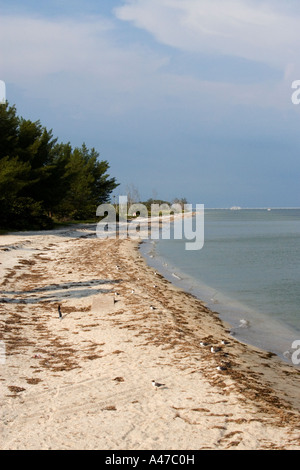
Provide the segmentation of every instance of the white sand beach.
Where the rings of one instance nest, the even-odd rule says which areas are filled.
[[[95,237],[91,226],[45,232],[8,234],[0,237],[0,268],[1,276],[0,313],[0,339],[6,355],[0,364],[0,387],[1,415],[0,446],[1,450],[28,449],[184,450],[217,449],[300,449],[300,371],[285,363],[272,354],[241,343],[229,335],[229,328],[199,300],[175,287],[151,269],[139,254],[137,242],[126,240],[100,240]],[[155,390],[152,385],[153,379],[166,385]],[[58,317],[58,305],[61,305],[62,319]],[[211,346],[221,349],[211,353]]]

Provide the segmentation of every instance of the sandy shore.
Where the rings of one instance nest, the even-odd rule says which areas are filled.
[[[90,227],[45,232],[0,236],[0,278],[1,344],[6,356],[0,361],[0,386],[1,414],[0,449],[104,449],[140,450],[257,449],[300,449],[300,372],[269,353],[240,343],[228,334],[229,328],[220,321],[218,314],[210,311],[200,301],[178,289],[148,267],[139,253],[137,242],[126,240],[98,240]],[[156,391],[151,384],[152,378],[166,385]],[[211,353],[211,345],[221,347],[220,351]],[[59,320],[57,308],[60,303],[63,319]],[[222,345],[220,340],[227,340],[228,344]]]

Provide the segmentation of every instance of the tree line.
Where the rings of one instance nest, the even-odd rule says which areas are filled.
[[[125,191],[129,207],[133,203],[140,203],[146,206],[149,214],[151,213],[151,206],[154,204],[162,205],[165,204],[169,206],[173,204],[177,204],[181,206],[183,211],[184,205],[188,203],[187,199],[184,197],[179,198],[177,197],[169,201],[157,198],[157,193],[152,197],[147,199],[147,200],[142,202],[139,191],[136,185],[132,183],[126,185]]]
[[[53,137],[52,130],[47,130],[39,121],[33,122],[18,116],[15,106],[11,106],[7,103],[0,106],[0,229],[45,229],[52,228],[54,221],[86,220],[90,218],[95,218],[96,210],[98,205],[109,201],[111,192],[118,186],[116,179],[108,174],[109,165],[107,161],[99,159],[99,154],[94,148],[90,149],[83,143],[81,147],[72,148],[71,143],[58,143],[58,139]]]

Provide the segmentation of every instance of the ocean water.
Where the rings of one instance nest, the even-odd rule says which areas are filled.
[[[252,209],[232,210],[215,210],[204,210],[205,237],[203,249],[196,251],[185,251],[185,240],[150,240],[143,244],[141,248],[149,263],[175,284],[203,300],[209,308],[219,313],[222,319],[229,323],[232,333],[240,340],[273,352],[291,363],[292,343],[300,338],[300,209]]]

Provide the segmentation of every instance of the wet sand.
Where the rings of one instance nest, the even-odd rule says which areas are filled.
[[[221,321],[218,314],[209,310],[201,301],[177,288],[148,266],[139,253],[137,242],[126,240],[98,240],[90,226],[48,232],[20,233],[0,237],[0,313],[0,339],[5,348],[5,356],[0,363],[1,422],[0,437],[1,449],[98,449],[115,450],[282,449],[300,449],[300,372],[272,354],[239,342],[229,334],[229,326]],[[157,390],[152,387],[152,379],[166,384]],[[61,305],[62,319],[58,316],[58,305]],[[211,353],[211,346],[221,349]]]

